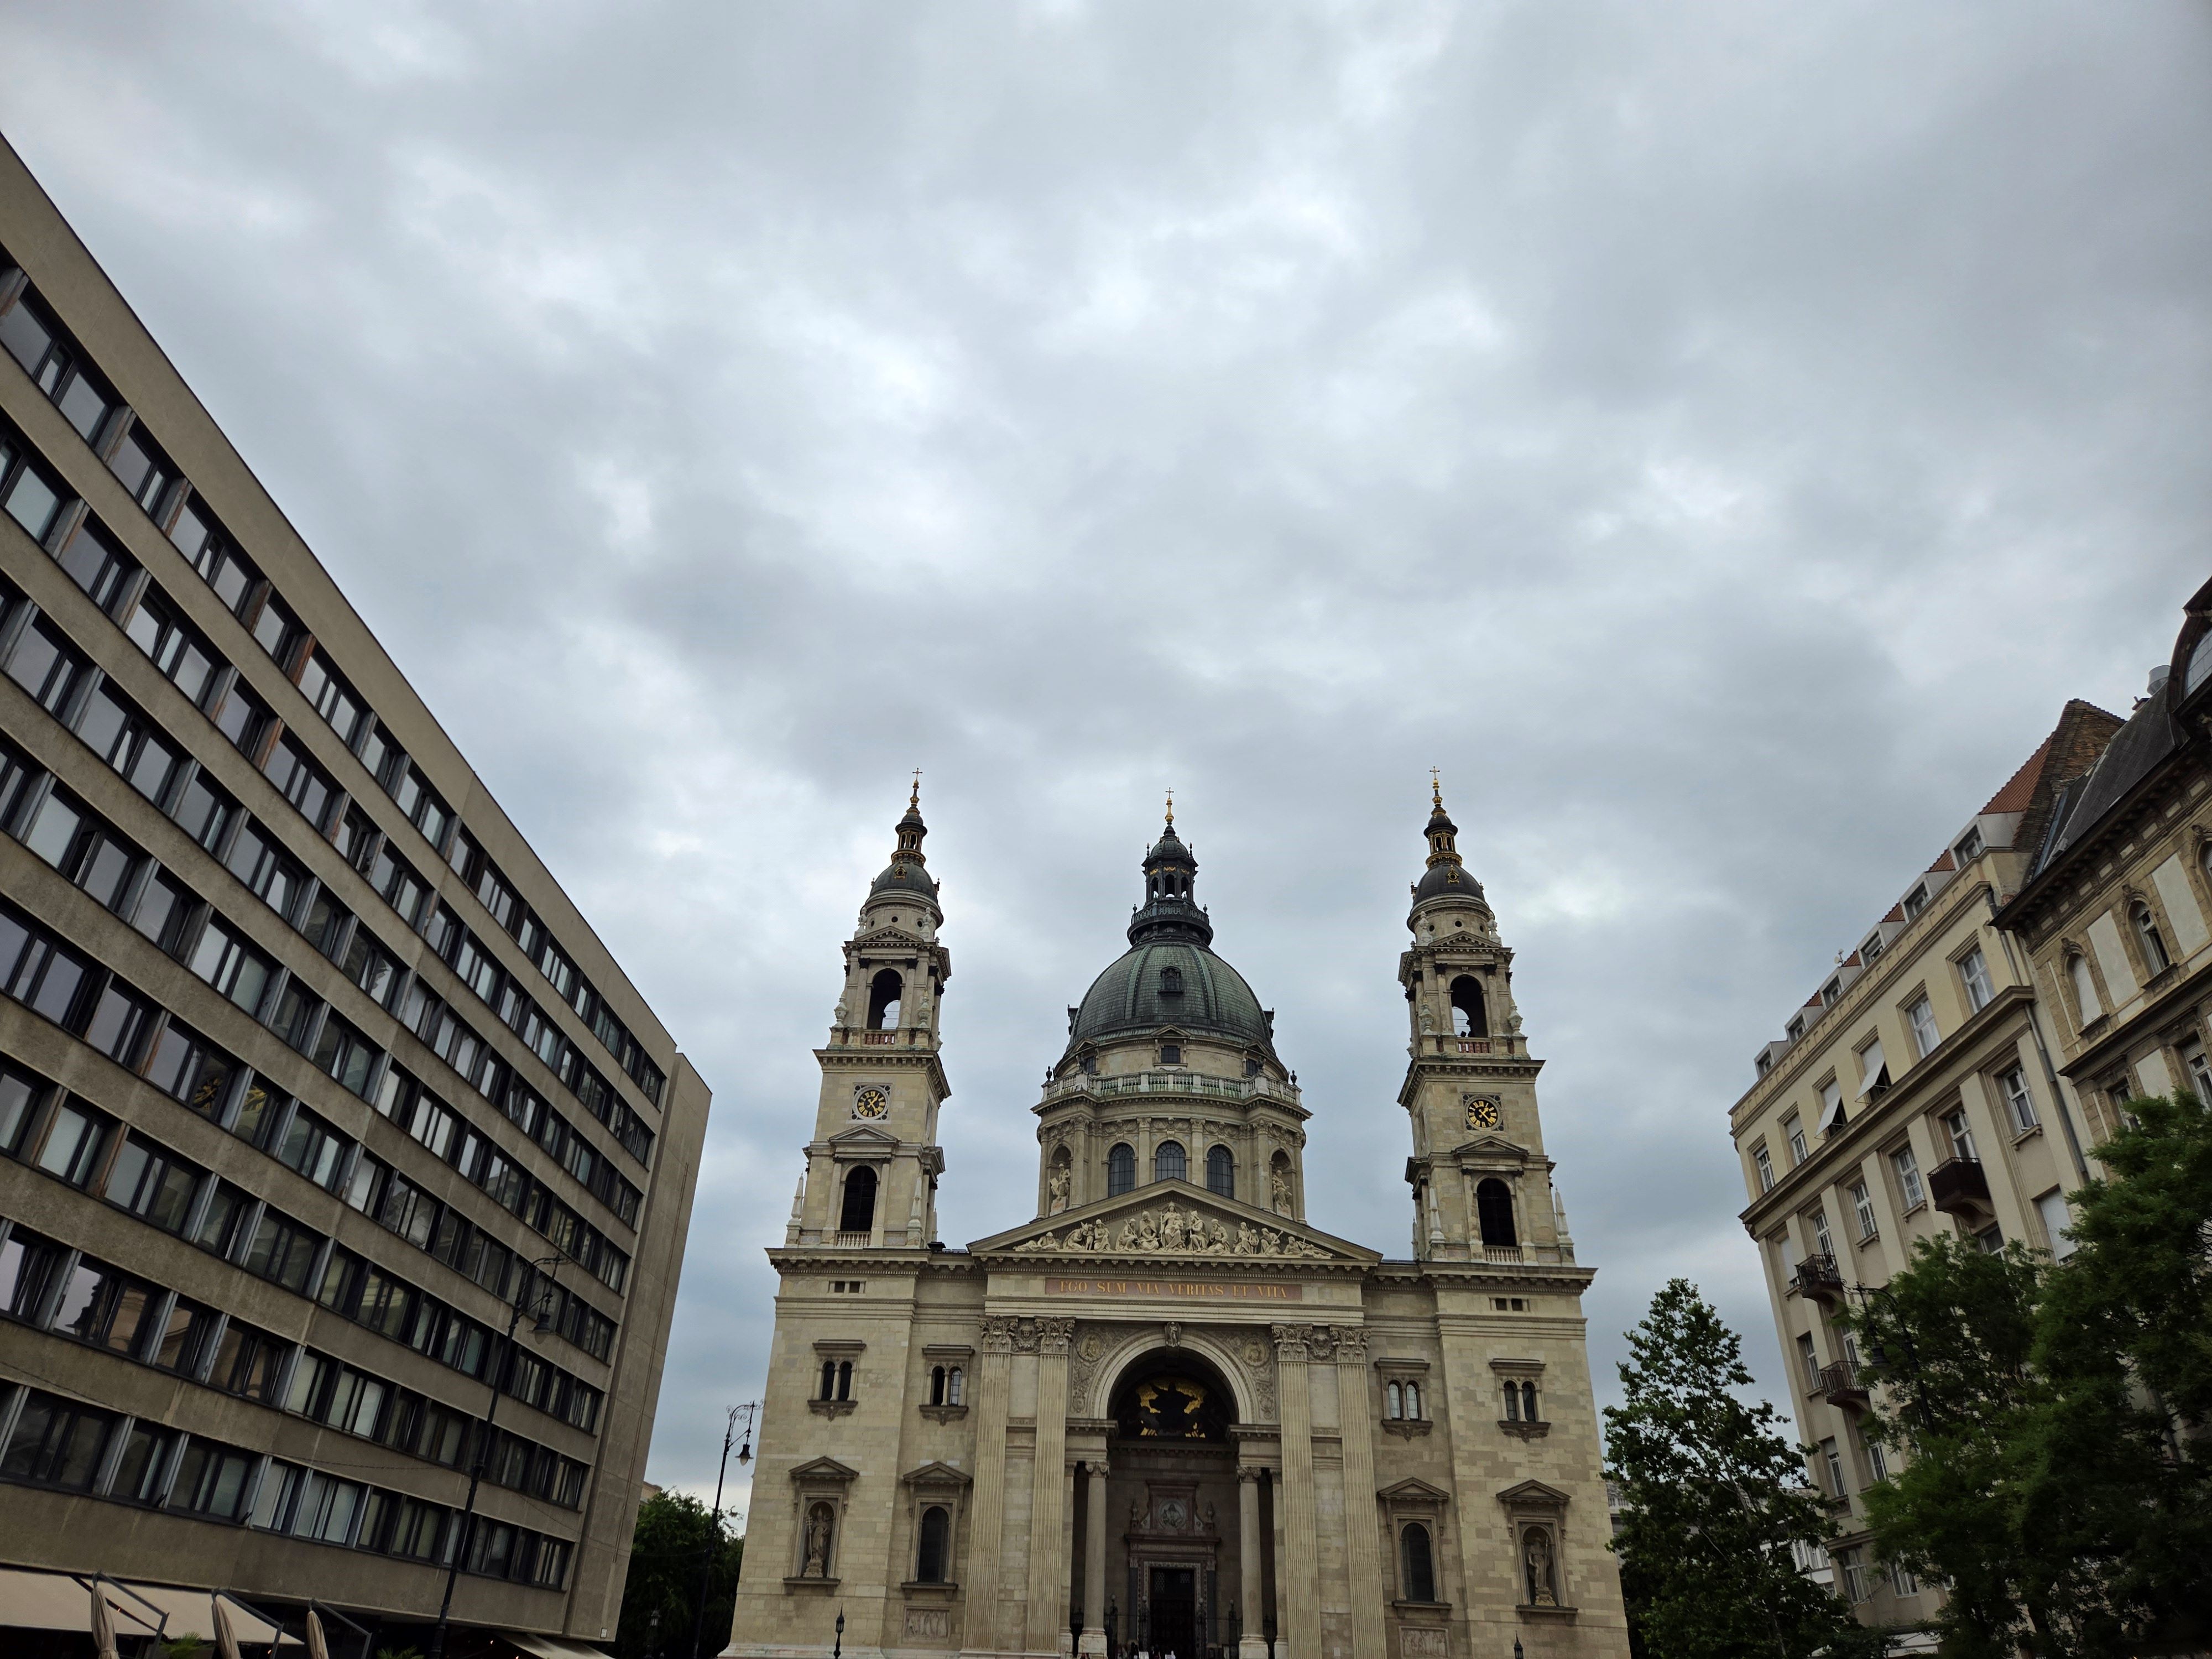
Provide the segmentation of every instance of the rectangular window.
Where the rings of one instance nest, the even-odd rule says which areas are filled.
[[[204,1171],[161,1146],[132,1133],[126,1138],[106,1178],[104,1192],[108,1201],[172,1234],[182,1231]]]
[[[196,897],[171,873],[157,869],[148,877],[131,920],[133,927],[165,953],[173,957],[182,953],[186,933],[198,902]]]
[[[391,793],[396,804],[433,846],[442,849],[447,830],[453,821],[451,811],[430,786],[419,768],[410,763],[397,774]]]
[[[1926,1200],[1915,1153],[1909,1146],[1894,1151],[1890,1156],[1905,1209],[1909,1211],[1918,1207]]]
[[[149,1504],[158,1499],[163,1474],[176,1438],[174,1432],[143,1421],[134,1423],[121,1454],[108,1495],[128,1503]]]
[[[28,1394],[0,1465],[0,1477],[70,1491],[88,1492],[98,1473],[107,1437],[118,1419],[112,1414],[33,1389]]]
[[[88,661],[52,624],[42,617],[21,633],[8,660],[7,673],[42,708],[58,717],[88,668]]]
[[[1970,1012],[1978,1012],[1989,1004],[1994,994],[1984,953],[1977,947],[1958,960],[1957,968]]]
[[[31,1321],[36,1317],[58,1271],[64,1254],[59,1244],[18,1226],[0,1244],[0,1310],[18,1320]]]
[[[125,632],[154,664],[195,706],[201,706],[215,678],[219,659],[214,650],[157,587],[149,586],[125,625]]]
[[[2035,1200],[2038,1212],[2049,1241],[2051,1252],[2057,1260],[2064,1261],[2073,1254],[2076,1246],[2065,1234],[2072,1222],[2063,1194],[2059,1189],[2054,1189]]]
[[[1978,1161],[1972,1131],[1964,1109],[1953,1109],[1942,1117],[1942,1123],[1950,1139],[1954,1157],[1963,1161],[1974,1162]]]
[[[258,572],[230,545],[204,501],[195,494],[182,507],[171,531],[171,539],[224,605],[235,614],[243,610],[258,579]]]
[[[1908,894],[1903,902],[1904,914],[1908,922],[1924,912],[1929,901],[1929,895],[1926,884],[1917,886]]]
[[[9,467],[0,467],[0,506],[37,542],[43,545],[70,496],[49,472],[25,456],[16,456]]]
[[[301,693],[345,745],[350,750],[362,728],[366,708],[356,692],[336,671],[322,649],[312,651],[302,668],[298,683]]]
[[[226,1327],[207,1379],[214,1388],[264,1403],[272,1403],[278,1375],[290,1346],[246,1322],[233,1318]]]
[[[1818,1389],[1820,1382],[1820,1367],[1813,1336],[1808,1333],[1799,1333],[1795,1340],[1801,1364],[1808,1387]]]
[[[2016,1066],[1999,1075],[1998,1083],[2016,1133],[2024,1133],[2038,1127],[2038,1119],[2033,1098],[2023,1068]]]
[[[236,802],[202,772],[195,772],[181,792],[173,814],[177,823],[196,842],[210,852],[218,846],[238,810]]]
[[[98,1167],[111,1126],[106,1118],[72,1096],[57,1106],[37,1161],[38,1167],[70,1185],[82,1188]]]
[[[228,1261],[234,1253],[239,1237],[252,1212],[252,1202],[248,1194],[226,1182],[218,1181],[193,1236],[192,1243]]]
[[[91,693],[78,721],[77,736],[147,799],[158,806],[163,804],[181,763],[181,753],[160,729],[111,682],[105,681]]]
[[[234,681],[210,716],[218,729],[242,753],[251,756],[273,717],[266,704],[240,681]]]
[[[326,1004],[308,991],[303,981],[294,977],[287,981],[266,1021],[270,1030],[289,1047],[304,1053],[313,1040]]]
[[[358,806],[349,805],[343,817],[333,836],[333,843],[340,856],[366,876],[372,867],[372,860],[381,840],[372,822]]]
[[[335,959],[348,939],[348,928],[354,920],[352,914],[325,889],[319,889],[297,926],[303,937],[324,956]]]
[[[251,630],[256,641],[278,665],[289,672],[295,654],[306,633],[289,607],[273,592],[266,596]]]
[[[1849,1188],[1861,1239],[1875,1238],[1878,1231],[1878,1223],[1869,1186],[1863,1179],[1853,1183]]]
[[[275,963],[234,932],[228,923],[216,918],[209,922],[190,964],[191,970],[249,1015],[258,1016]]]
[[[379,848],[369,878],[372,885],[410,929],[417,926],[428,890],[411,867],[386,844]]]
[[[137,504],[149,514],[156,514],[169,487],[179,476],[176,467],[152,441],[143,424],[134,423],[117,445],[106,465]]]
[[[1784,1119],[1782,1125],[1790,1154],[1792,1167],[1802,1163],[1809,1154],[1801,1121],[1794,1112]]]
[[[268,1150],[281,1162],[310,1181],[330,1190],[336,1190],[351,1142],[323,1119],[302,1107],[294,1112],[279,1140]]]
[[[149,1081],[197,1113],[212,1118],[219,1113],[237,1066],[234,1060],[173,1017],[166,1025],[146,1072]]]
[[[196,1437],[186,1445],[172,1491],[169,1507],[223,1520],[239,1520],[244,1510],[247,1482],[258,1459],[254,1455]]]
[[[307,757],[295,735],[287,732],[272,745],[263,770],[277,789],[319,834],[324,831],[338,791],[325,771]]]
[[[1978,825],[1969,829],[1953,849],[1958,862],[1963,865],[1980,855],[1984,847],[1984,838]]]
[[[332,1013],[325,1020],[312,1058],[318,1067],[352,1093],[365,1096],[372,1071],[380,1051],[356,1028],[342,1018]]]
[[[36,1074],[0,1060],[0,1152],[13,1156],[20,1152],[37,1111],[52,1085]]]
[[[241,1264],[252,1273],[296,1291],[304,1291],[322,1240],[319,1234],[272,1208],[264,1210],[259,1224],[246,1249]]]
[[[1820,1442],[1820,1450],[1827,1478],[1830,1495],[1839,1498],[1849,1496],[1849,1488],[1838,1442],[1833,1438],[1825,1438]]]
[[[1931,1001],[1923,994],[1911,1002],[1905,1011],[1917,1057],[1924,1058],[1934,1051],[1941,1041]]]
[[[1815,1251],[1820,1255],[1832,1258],[1834,1252],[1832,1236],[1824,1208],[1817,1208],[1807,1217]]]
[[[132,588],[140,568],[113,544],[96,522],[88,519],[70,537],[55,560],[100,610],[112,618]]]

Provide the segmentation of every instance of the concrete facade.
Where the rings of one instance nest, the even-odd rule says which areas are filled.
[[[1139,1641],[1178,1653],[1417,1659],[1523,1651],[1532,1658],[1627,1651],[1579,1304],[1592,1271],[1577,1264],[1543,1152],[1532,1060],[1510,994],[1511,957],[1438,802],[1399,975],[1407,996],[1413,1253],[1401,1261],[1322,1231],[1307,1216],[1302,1163],[1309,1108],[1274,1046],[1272,1016],[1218,955],[1173,819],[1148,857],[1129,950],[1069,1012],[1070,1037],[1038,1100],[1039,1177],[1032,1217],[960,1250],[936,1238],[937,1120],[946,1094],[937,1014],[951,970],[915,802],[862,909],[822,1067],[820,1115],[783,1246],[775,1339],[731,1656],[826,1654],[841,1613],[846,1653],[1098,1654]]]
[[[458,1620],[596,1639],[615,1626],[709,1100],[696,1073],[15,156],[0,152],[0,1477],[12,1483],[0,1561],[335,1605],[392,1629],[434,1618],[468,1482],[471,1425],[503,1384]]]

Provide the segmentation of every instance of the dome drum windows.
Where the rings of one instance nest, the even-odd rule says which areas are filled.
[[[1227,1146],[1217,1144],[1208,1150],[1206,1164],[1206,1187],[1209,1192],[1225,1198],[1234,1199],[1236,1195],[1234,1155]]]
[[[1170,1139],[1161,1142],[1154,1151],[1152,1180],[1157,1182],[1169,1180],[1187,1181],[1188,1176],[1187,1153],[1180,1142]]]
[[[1133,1148],[1127,1143],[1117,1143],[1109,1151],[1107,1157],[1107,1196],[1118,1196],[1133,1190],[1135,1184],[1136,1154]]]

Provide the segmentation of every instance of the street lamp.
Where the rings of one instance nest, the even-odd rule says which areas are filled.
[[[562,1259],[558,1255],[538,1259],[529,1264],[533,1279],[514,1303],[501,1348],[490,1372],[490,1399],[477,1431],[470,1481],[461,1517],[460,1534],[449,1564],[438,1620],[433,1633],[428,1659],[443,1659],[452,1605],[459,1573],[470,1549],[474,1528],[474,1507],[488,1461],[498,1401],[503,1389],[503,1375],[511,1373],[516,1330],[526,1304],[534,1306],[534,1330],[539,1336],[550,1332],[556,1282]],[[542,1286],[535,1282],[538,1269],[546,1269]]]
[[[725,1438],[722,1445],[714,1510],[704,1549],[695,1609],[695,1623],[690,1648],[690,1659],[698,1659],[713,1564],[720,1546],[720,1522],[723,1482],[736,1422],[741,1413],[748,1425],[738,1457],[741,1468],[751,1462],[750,1439],[759,1401],[729,1407],[726,1413]]]
[[[842,1607],[835,1622],[836,1641],[833,1649],[833,1659],[842,1659],[842,1636],[846,1622]]]

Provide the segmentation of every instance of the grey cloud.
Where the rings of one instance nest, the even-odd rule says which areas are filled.
[[[1601,1397],[1626,1327],[1668,1273],[1701,1279],[1782,1390],[1723,1119],[1757,1045],[2078,694],[2124,709],[2203,566],[2211,265],[2204,15],[2185,5],[1771,9],[1752,6],[590,5],[529,8],[115,6],[0,15],[8,132],[717,1088],[717,1111],[651,1468],[656,1480],[711,1485],[718,1403],[757,1392],[770,1328],[768,1269],[808,1128],[836,951],[918,763],[950,915],[948,1237],[1009,1225],[1034,1177],[1031,1092],[1088,978],[1114,955],[1162,787],[1174,783],[1226,954],[1253,979],[1310,1093],[1315,1218],[1335,1232],[1403,1249],[1402,1006],[1392,975],[1431,763],[1514,945],[1561,1185],[1597,1285],[1588,1304]]]

